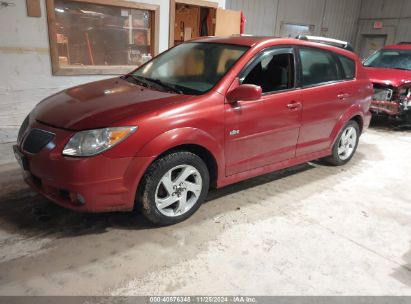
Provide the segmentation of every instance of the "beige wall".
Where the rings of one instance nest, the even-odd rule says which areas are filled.
[[[314,35],[320,35],[348,41],[354,42],[355,38],[357,21],[359,16],[361,0],[226,0],[226,8],[243,11],[247,20],[246,25],[246,34],[263,35],[280,36],[282,23],[291,23],[303,25],[310,25],[314,27]]]
[[[363,35],[387,35],[386,43],[390,44],[402,41],[411,41],[411,0],[362,0],[361,9],[358,24],[358,30],[356,38],[356,45],[357,49],[360,47]],[[375,21],[382,21],[383,25],[383,29],[374,29],[373,26]]]

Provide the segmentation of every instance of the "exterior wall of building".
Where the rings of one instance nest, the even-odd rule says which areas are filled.
[[[356,38],[356,45],[357,49],[361,49],[362,44],[366,36],[386,36],[385,44],[390,44],[402,41],[411,41],[411,1],[407,0],[362,0],[360,14],[358,24],[358,30]],[[382,24],[382,28],[375,28],[375,22],[379,20]]]
[[[269,0],[226,0],[226,8],[244,11],[247,20],[246,25],[246,34],[262,35],[281,36],[284,24],[306,25],[311,27],[313,35],[319,35],[354,42],[355,38],[357,21],[359,16],[361,1],[359,0]]]

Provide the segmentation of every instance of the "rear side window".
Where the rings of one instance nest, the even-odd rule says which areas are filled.
[[[307,86],[319,84],[333,81],[337,81],[341,79],[339,72],[338,65],[332,53],[312,48],[300,48],[300,54],[302,70],[302,82],[303,86]]]
[[[340,61],[343,68],[344,76],[345,79],[354,79],[355,77],[356,72],[355,69],[355,61],[347,57],[341,55],[337,55]]]

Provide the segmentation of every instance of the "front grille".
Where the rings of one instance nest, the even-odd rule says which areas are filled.
[[[32,129],[28,134],[25,139],[23,146],[23,150],[30,153],[34,154],[38,153],[41,149],[45,147],[48,143],[52,141],[55,135],[53,133],[45,131],[38,129]]]

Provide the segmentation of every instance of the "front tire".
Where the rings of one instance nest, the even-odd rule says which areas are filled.
[[[332,155],[323,159],[325,163],[335,166],[339,166],[344,165],[349,162],[355,153],[357,148],[360,135],[359,125],[356,121],[350,120],[344,127],[340,133],[333,147],[332,151]]]
[[[174,224],[183,221],[192,215],[200,206],[205,199],[209,189],[209,173],[206,165],[200,157],[190,152],[183,151],[172,153],[158,159],[149,167],[143,179],[139,197],[142,204],[142,212],[147,219],[153,223],[161,226]]]

